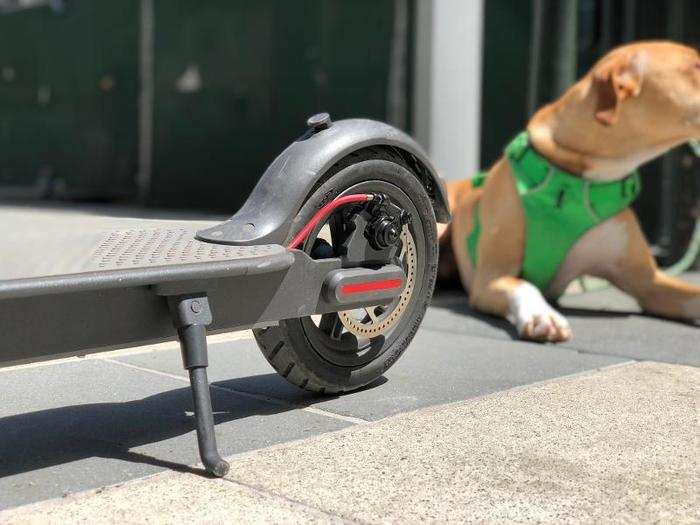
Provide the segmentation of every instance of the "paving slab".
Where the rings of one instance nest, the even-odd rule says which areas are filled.
[[[405,353],[384,377],[369,388],[340,397],[324,397],[304,391],[290,384],[275,372],[266,361],[253,340],[241,340],[211,345],[209,375],[215,385],[232,390],[265,396],[302,406],[308,406],[334,413],[366,420],[374,420],[422,407],[470,398],[521,385],[623,362],[622,358],[585,354],[553,346],[546,346],[507,340],[498,340],[446,333],[421,328]],[[179,350],[170,350],[115,357],[119,361],[148,369],[184,376]]]
[[[656,363],[637,363],[506,391],[469,401],[428,408],[292,443],[282,444],[230,458],[232,469],[226,480],[203,480],[187,474],[169,473],[134,483],[78,495],[0,513],[0,523],[86,522],[125,523],[245,522],[396,523],[510,523],[533,522],[568,523],[697,523],[700,519],[697,406],[700,399],[700,369]]]
[[[167,469],[190,469],[198,460],[190,391],[185,380],[151,373],[96,359],[86,359],[80,362],[0,371],[0,486],[0,509],[145,476]],[[223,453],[228,455],[346,427],[348,422],[245,397],[215,388],[212,392],[218,442]]]
[[[675,365],[645,363],[614,368],[598,373],[497,394],[475,401],[419,411],[307,441],[256,452],[234,461],[230,478],[351,520],[374,523],[543,522],[633,522],[697,523],[700,518],[697,409],[700,369]]]

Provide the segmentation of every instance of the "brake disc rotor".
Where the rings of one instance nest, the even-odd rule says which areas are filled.
[[[415,284],[416,264],[416,249],[414,240],[407,226],[404,224],[400,238],[402,242],[402,250],[399,257],[406,273],[406,285],[401,295],[388,305],[384,306],[369,306],[365,308],[338,312],[339,319],[347,331],[361,338],[372,338],[384,334],[394,325],[408,306]]]

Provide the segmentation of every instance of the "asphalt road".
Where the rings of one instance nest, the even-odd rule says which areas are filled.
[[[136,495],[148,493],[153,501],[167,502],[170,493],[199,494],[200,502],[217,500],[207,509],[193,504],[175,517],[217,521],[217,508],[231,518],[231,506],[263,521],[408,521],[457,519],[524,521],[624,517],[631,519],[693,518],[689,480],[698,478],[697,453],[678,457],[678,450],[697,447],[687,436],[697,434],[697,326],[642,316],[624,295],[611,290],[566,297],[561,308],[573,325],[574,340],[564,345],[539,345],[516,341],[505,322],[472,313],[463,293],[438,292],[412,345],[385,377],[370,387],[343,397],[319,397],[293,387],[271,369],[247,334],[212,338],[210,367],[217,436],[224,457],[234,456],[233,485],[199,476],[190,394],[177,346],[170,344],[0,370],[0,510],[56,498],[48,507],[25,507],[0,519],[82,518],[81,498],[107,508],[116,522]],[[6,207],[0,210],[2,230],[41,222],[47,231],[68,227],[100,228],[141,212],[129,209],[59,208]],[[569,465],[591,482],[618,479],[590,493],[565,476]],[[638,499],[621,489],[619,479],[643,475],[647,477],[634,484]],[[408,488],[400,457],[417,482],[415,490]],[[588,441],[589,436],[610,436],[610,447]],[[102,487],[153,477],[102,493]],[[607,470],[594,472],[593,453]],[[306,471],[314,482],[301,483],[300,473]],[[668,487],[674,497],[659,495],[659,487]],[[542,496],[548,477],[555,488]],[[649,459],[642,451],[662,450]],[[523,499],[514,511],[514,494]],[[164,505],[152,512],[168,515]],[[555,462],[561,449],[570,454]],[[386,484],[368,483],[370,475]],[[700,274],[686,276],[700,283]],[[601,514],[602,507],[618,511]],[[475,496],[464,500],[464,490]]]

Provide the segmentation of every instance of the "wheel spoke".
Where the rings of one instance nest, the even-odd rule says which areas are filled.
[[[342,220],[338,213],[330,217],[328,221],[328,225],[330,230],[331,237],[330,242],[332,246],[336,249],[342,241],[342,233],[343,227]]]
[[[371,307],[365,307],[364,309],[368,315],[372,323],[376,323],[378,320],[378,318],[375,312],[375,307],[373,306],[369,306]]]
[[[331,339],[338,340],[341,338],[344,327],[337,313],[332,313],[330,314],[325,314],[323,315],[319,324],[319,328],[328,335]]]

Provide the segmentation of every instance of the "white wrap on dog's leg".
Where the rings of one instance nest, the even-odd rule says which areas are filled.
[[[507,319],[516,326],[518,332],[521,336],[529,333],[529,336],[538,339],[560,340],[571,338],[571,332],[568,322],[562,315],[550,306],[536,287],[528,282],[524,282],[515,288],[509,300],[509,308]],[[547,336],[553,331],[560,333],[560,337]]]

